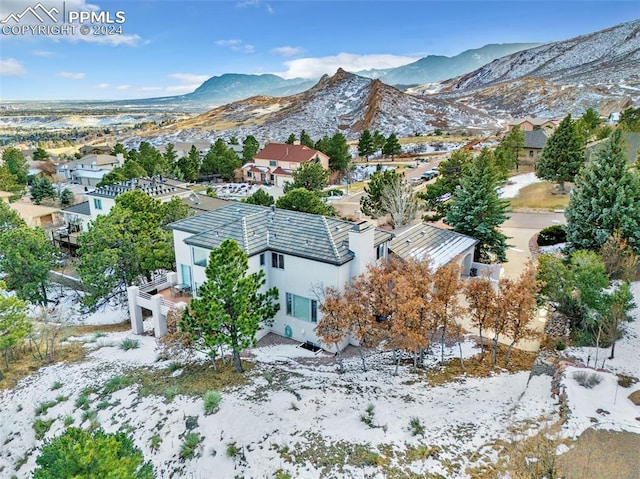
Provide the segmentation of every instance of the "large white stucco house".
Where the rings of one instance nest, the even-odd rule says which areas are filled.
[[[260,331],[259,338],[270,332],[322,347],[313,329],[321,316],[318,305],[318,291],[327,286],[342,289],[353,277],[365,272],[369,265],[393,252],[389,246],[394,245],[398,256],[432,261],[435,267],[457,260],[463,267],[463,274],[468,274],[477,240],[426,224],[419,224],[397,235],[374,227],[368,222],[355,223],[329,217],[241,203],[235,203],[170,224],[173,232],[178,284],[181,290],[190,290],[196,297],[198,289],[206,280],[205,269],[211,250],[217,247],[226,239],[231,238],[248,254],[249,272],[261,270],[265,272],[266,288],[278,287],[280,308],[271,327]]]

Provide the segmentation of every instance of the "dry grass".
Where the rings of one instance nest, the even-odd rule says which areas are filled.
[[[131,330],[131,324],[129,320],[119,323],[103,325],[89,325],[69,326],[65,327],[66,338],[73,336],[81,336],[94,333],[102,332],[106,333],[113,332],[121,332]]]
[[[11,360],[9,364],[9,371],[2,370],[3,378],[0,382],[0,390],[14,388],[20,380],[37,372],[41,367],[60,362],[78,362],[84,359],[86,355],[86,351],[81,344],[73,343],[71,344],[59,345],[53,362],[43,360],[38,357],[36,352],[27,346],[16,353],[15,359]]]
[[[570,450],[558,458],[558,464],[561,475],[567,479],[640,479],[640,463],[638,459],[640,451],[640,435],[627,432],[618,432],[589,429],[581,435]]]
[[[510,372],[529,371],[534,363],[537,353],[512,349],[510,363],[506,366],[504,359],[506,353],[507,347],[499,344],[498,346],[497,365],[493,366],[491,362],[491,353],[490,346],[485,346],[485,350],[484,359],[481,358],[480,354],[464,360],[464,371],[462,368],[459,358],[453,358],[446,362],[443,367],[436,369],[431,369],[426,372],[426,378],[431,385],[442,385],[459,380],[463,377],[487,377],[493,374],[506,371]]]
[[[550,210],[563,209],[568,205],[569,199],[569,194],[555,194],[554,183],[546,182],[542,182],[526,186],[520,190],[518,197],[511,199],[511,206],[512,210],[525,209],[533,209]]]
[[[161,396],[169,388],[177,388],[180,394],[192,396],[200,396],[212,389],[220,391],[228,388],[247,384],[250,371],[253,367],[252,363],[243,360],[243,367],[246,373],[237,373],[230,362],[223,364],[218,363],[218,367],[215,371],[209,363],[189,363],[180,368],[184,371],[180,375],[173,377],[168,369],[153,369],[143,368],[132,371],[126,378],[141,385],[140,394],[144,396],[153,394]]]

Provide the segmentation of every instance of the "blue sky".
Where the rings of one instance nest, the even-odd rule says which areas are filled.
[[[397,66],[430,54],[451,56],[489,43],[542,42],[567,39],[640,17],[640,2],[634,1],[454,1],[288,1],[240,0],[234,1],[190,0],[176,1],[154,0],[125,1],[115,0],[65,0],[64,12],[108,12],[113,19],[118,11],[124,12],[121,35],[82,35],[77,24],[75,34],[61,35],[3,32],[0,38],[0,100],[59,99],[111,99],[140,98],[181,94],[193,90],[207,78],[225,73],[276,73],[288,78],[299,77],[316,78],[325,73],[333,73],[339,65],[350,71]],[[37,4],[38,0],[1,0],[0,21]],[[62,10],[62,1],[40,0],[45,8]],[[38,26],[38,21],[28,13],[18,23]],[[11,18],[2,27],[19,25]]]

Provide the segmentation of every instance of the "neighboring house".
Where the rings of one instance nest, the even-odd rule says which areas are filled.
[[[50,228],[55,226],[61,222],[60,208],[49,207],[30,203],[14,202],[9,205],[13,210],[17,212],[27,225],[32,227],[39,226],[45,228]]]
[[[174,150],[177,156],[176,157],[177,159],[188,156],[192,146],[195,146],[200,156],[204,156],[208,152],[212,145],[211,141],[201,140],[197,140],[190,142],[179,142],[173,143]],[[158,148],[158,152],[165,154],[167,145],[163,145]]]
[[[185,187],[184,183],[179,181],[160,177],[161,178],[138,178],[100,187],[86,195],[89,199],[90,215],[92,220],[98,216],[104,214],[108,214],[115,204],[116,198],[123,193],[136,190],[140,190],[152,197],[162,202],[168,202],[174,197],[185,198],[192,194],[191,190]]]
[[[550,135],[549,130],[543,129],[537,129],[539,130],[525,131],[525,145],[519,157],[520,162],[528,164],[534,164],[540,155]]]
[[[620,112],[613,112],[611,113],[610,113],[606,120],[606,123],[610,125],[614,125],[618,123],[620,120]]]
[[[207,280],[205,271],[211,250],[219,246],[225,239],[233,239],[248,254],[249,272],[265,271],[265,288],[278,287],[280,308],[271,327],[260,330],[258,338],[270,332],[317,346],[322,346],[315,332],[315,326],[322,316],[318,302],[318,291],[328,286],[341,290],[355,276],[365,273],[369,265],[392,254],[405,258],[429,259],[435,267],[457,260],[463,267],[463,273],[471,275],[473,252],[477,240],[429,225],[419,224],[402,232],[396,237],[391,233],[374,227],[366,221],[355,223],[330,217],[241,203],[233,203],[210,212],[184,219],[168,225],[173,231],[177,273],[174,279],[180,291],[190,291],[197,296],[198,289]],[[140,317],[136,291],[128,295],[132,318]],[[339,346],[344,347],[350,342],[348,338]],[[166,331],[166,327],[159,326],[157,331]],[[154,317],[154,322],[159,325],[159,320]],[[158,316],[161,309],[158,302]]]
[[[217,209],[234,203],[235,201],[211,197],[204,194],[200,194],[192,192],[189,196],[182,198],[182,202],[190,207],[194,214],[200,214],[206,212],[213,211]]]
[[[242,167],[243,175],[243,180],[248,182],[274,184],[278,186],[284,186],[284,183],[292,181],[292,173],[299,168],[302,163],[313,161],[319,161],[325,169],[329,170],[329,157],[321,152],[303,145],[294,145],[274,143],[268,143],[264,148],[257,153],[252,162],[246,164]]]
[[[52,235],[53,243],[63,249],[68,249],[70,254],[78,248],[78,235],[86,231],[91,220],[91,215],[89,201],[86,201],[70,206],[61,210],[62,217],[65,225],[55,230]]]
[[[84,156],[93,154],[102,155],[110,155],[113,150],[113,148],[108,145],[86,145],[79,148],[80,154]]]
[[[77,160],[62,164],[56,165],[56,172],[59,178],[78,184],[86,186],[95,186],[101,181],[102,177],[115,168],[124,164],[124,159],[122,153],[115,156],[102,154],[89,154]]]
[[[533,131],[539,129],[555,129],[559,124],[561,120],[540,118],[527,117],[519,120],[514,120],[508,123],[507,131],[511,131],[514,126],[519,126],[521,131]]]

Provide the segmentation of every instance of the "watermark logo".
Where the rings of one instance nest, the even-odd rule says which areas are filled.
[[[123,35],[123,25],[126,20],[126,12],[122,10],[115,11],[105,10],[88,10],[66,9],[66,2],[61,2],[47,8],[39,1],[36,5],[28,5],[22,12],[12,12],[0,21],[2,35],[22,36],[29,35],[56,36],[73,36],[77,35],[88,36]]]
[[[52,22],[57,23],[59,19],[55,16],[61,12],[56,7],[52,7],[49,11],[40,3],[38,3],[34,6],[28,6],[20,14],[11,13],[3,20],[0,23],[6,24],[12,21],[16,23],[20,23],[23,17],[24,17],[29,13],[41,23],[46,23],[45,16],[49,18]]]

